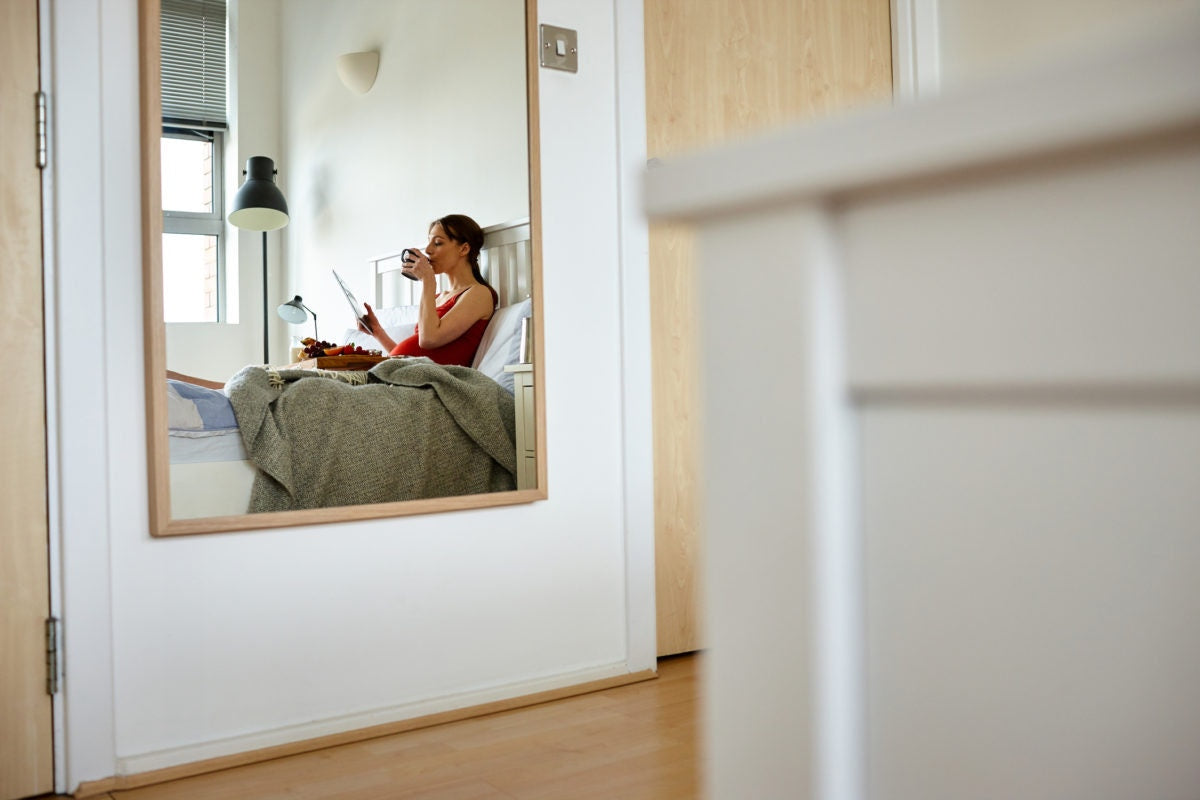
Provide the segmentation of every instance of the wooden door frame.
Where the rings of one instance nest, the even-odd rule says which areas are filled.
[[[12,49],[20,60],[7,64],[11,75],[23,75],[14,87],[18,97],[28,91],[26,102],[14,103],[16,129],[8,143],[9,151],[4,158],[27,164],[10,177],[25,187],[12,210],[19,269],[10,277],[23,286],[15,299],[23,305],[36,292],[40,306],[37,312],[27,308],[21,317],[41,327],[36,333],[29,324],[22,325],[27,343],[41,351],[40,387],[33,390],[35,404],[25,405],[20,417],[28,416],[27,434],[38,436],[36,418],[41,418],[40,441],[26,440],[24,453],[41,450],[32,474],[28,478],[28,518],[20,511],[15,519],[23,528],[32,523],[37,529],[22,546],[38,563],[21,567],[30,582],[21,591],[36,599],[35,615],[55,622],[59,611],[58,570],[59,548],[52,521],[55,503],[51,492],[55,471],[52,425],[52,388],[48,379],[54,368],[52,293],[47,267],[49,218],[52,204],[44,169],[38,169],[38,122],[46,107],[37,105],[39,94],[48,86],[49,0],[27,0],[24,8],[13,4],[8,10],[21,15],[24,21],[14,30],[21,45]],[[60,628],[55,627],[54,691],[46,699],[39,693],[48,676],[42,625],[38,623],[38,644],[32,661],[24,661],[18,669],[38,690],[37,713],[49,730],[42,729],[33,741],[39,767],[8,787],[6,791],[56,791],[62,788],[63,763],[61,694],[58,690],[62,650]],[[48,137],[39,144],[49,146],[48,130],[43,127]],[[20,626],[31,624],[28,616]],[[21,636],[29,637],[28,627]]]
[[[56,288],[58,275],[54,229],[56,198],[56,162],[53,130],[55,126],[54,104],[53,36],[54,0],[38,0],[39,84],[47,95],[47,131],[48,159],[41,173],[42,264],[46,461],[46,478],[49,572],[49,598],[50,616],[58,620],[57,653],[59,691],[52,696],[52,735],[55,793],[68,793],[67,778],[68,754],[66,743],[65,680],[65,621],[63,595],[62,542],[60,517],[61,493],[59,489],[61,466],[59,451],[60,405],[56,377],[59,367],[59,320]]]
[[[67,778],[68,753],[66,744],[65,681],[65,625],[63,609],[62,541],[59,509],[61,504],[59,481],[61,466],[58,447],[60,412],[57,382],[51,377],[57,375],[59,367],[59,321],[55,290],[58,274],[53,221],[56,206],[53,99],[48,98],[47,137],[50,157],[41,172],[42,263],[46,448],[46,475],[49,570],[49,601],[51,617],[58,619],[57,654],[59,691],[52,696],[52,734],[55,793],[68,793]],[[43,92],[50,94],[54,85],[52,20],[54,0],[38,0],[39,80]]]

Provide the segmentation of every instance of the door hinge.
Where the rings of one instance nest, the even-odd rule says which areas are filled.
[[[46,94],[39,90],[35,93],[36,115],[36,132],[37,144],[36,161],[38,169],[45,169],[47,165],[47,107]]]
[[[46,685],[47,693],[51,695],[57,694],[59,690],[59,618],[51,617],[46,619],[45,627],[47,676]]]

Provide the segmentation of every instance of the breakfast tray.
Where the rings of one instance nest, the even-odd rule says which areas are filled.
[[[291,368],[308,369],[339,370],[367,370],[391,357],[387,356],[357,355],[339,355],[337,356],[325,356],[303,360],[290,365]]]

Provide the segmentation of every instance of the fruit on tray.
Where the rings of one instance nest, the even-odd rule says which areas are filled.
[[[329,342],[309,337],[301,340],[303,347],[303,357],[310,358],[358,355],[381,356],[383,351],[376,349],[367,350],[360,346],[351,344],[339,345]]]
[[[340,354],[345,356],[356,355],[381,356],[383,351],[376,349],[368,350],[356,345],[347,344],[339,348],[333,348],[335,351],[340,349]],[[338,355],[338,352],[331,352],[328,348],[325,353],[327,356]]]

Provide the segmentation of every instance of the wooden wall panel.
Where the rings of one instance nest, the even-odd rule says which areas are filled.
[[[649,158],[660,158],[726,141],[752,132],[870,102],[887,102],[891,96],[891,38],[888,0],[645,0],[647,140]],[[699,479],[697,384],[696,318],[691,269],[692,242],[687,229],[655,224],[650,232],[656,536],[659,655],[698,650],[703,643],[698,578],[702,550],[697,532]],[[753,265],[732,265],[731,280],[754,275]]]
[[[6,345],[11,352],[24,355],[22,366],[13,371],[0,420],[0,437],[5,451],[0,459],[0,759],[0,800],[49,793],[53,788],[52,706],[46,687],[44,623],[49,614],[49,595],[44,378],[42,354],[43,342],[40,173],[35,160],[35,97],[38,90],[38,0],[5,0],[0,3],[0,171],[0,315],[6,322]]]

